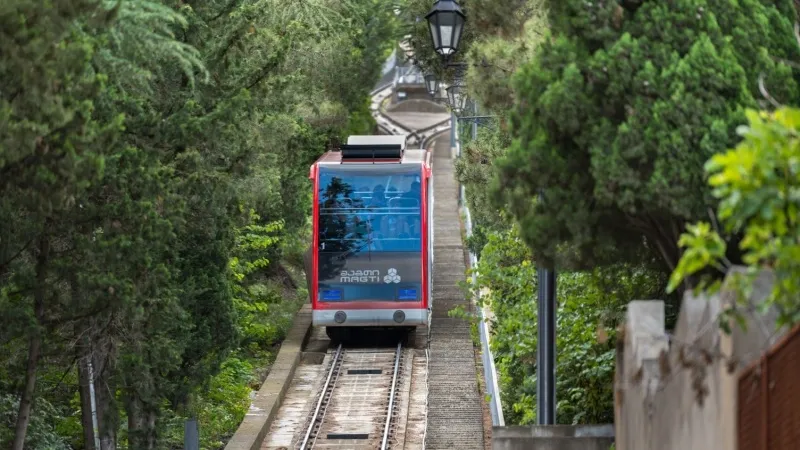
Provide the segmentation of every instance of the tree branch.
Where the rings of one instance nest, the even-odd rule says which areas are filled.
[[[213,22],[217,20],[227,13],[228,13],[238,6],[240,0],[231,0],[228,4],[224,6],[220,12],[207,20],[207,22]]]
[[[78,358],[77,359],[77,355],[75,358],[74,356],[72,362],[68,365],[67,369],[64,371],[56,385],[49,390],[49,393],[53,393],[61,384],[65,378],[67,374],[71,371],[75,364]]]
[[[759,90],[763,97],[767,99],[775,108],[780,108],[782,105],[770,95],[765,86],[763,73],[759,73],[758,84]]]
[[[18,252],[9,259],[1,264],[0,265],[0,274],[6,271],[7,267],[17,258],[25,251],[29,248],[32,243],[34,242],[35,238],[30,239]]]

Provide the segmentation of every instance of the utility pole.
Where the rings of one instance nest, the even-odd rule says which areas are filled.
[[[87,356],[87,360],[89,384],[91,412],[93,432],[96,450],[100,450],[100,444],[98,423],[97,414],[96,399],[94,381],[93,364],[91,355]]]
[[[200,446],[199,435],[199,428],[197,418],[193,418],[185,421],[184,444],[184,450],[199,450]]]
[[[555,385],[556,357],[556,276],[555,271],[541,267],[537,268],[538,283],[538,329],[537,352],[537,424],[542,425],[555,425],[556,411],[556,389]],[[540,192],[539,201],[544,201],[544,197]]]

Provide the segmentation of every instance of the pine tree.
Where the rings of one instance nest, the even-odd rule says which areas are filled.
[[[501,202],[507,201],[522,226],[523,237],[543,264],[552,264],[560,252],[559,266],[587,267],[619,259],[643,261],[657,254],[664,269],[672,270],[679,259],[677,240],[685,221],[708,217],[711,203],[703,178],[702,165],[712,155],[735,143],[735,128],[743,122],[743,108],[764,102],[759,92],[760,77],[778,102],[794,102],[800,94],[796,76],[781,59],[796,60],[799,52],[791,29],[795,14],[791,0],[772,2],[745,0],[734,6],[728,1],[712,0],[593,2],[567,0],[547,2],[552,33],[532,61],[520,70],[515,79],[514,144],[502,161],[495,193]],[[541,191],[545,201],[535,201]],[[641,253],[645,245],[651,253]]]

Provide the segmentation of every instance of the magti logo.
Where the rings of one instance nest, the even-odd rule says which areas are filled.
[[[340,272],[339,283],[380,283],[381,277],[381,270],[344,270]],[[383,278],[383,281],[388,284],[395,283],[400,283],[401,278],[396,269],[391,267]]]
[[[380,282],[380,270],[345,270],[340,272],[340,283],[373,283]]]
[[[385,283],[398,283],[401,281],[401,277],[397,274],[397,270],[394,268],[389,268],[387,274],[384,278]]]

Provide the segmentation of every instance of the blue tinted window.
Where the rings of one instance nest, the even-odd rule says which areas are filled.
[[[420,171],[418,167],[411,166],[403,171],[394,168],[386,173],[378,173],[374,170],[358,170],[321,167],[319,183],[319,252],[348,255],[369,252],[421,252],[421,236],[422,232]]]

